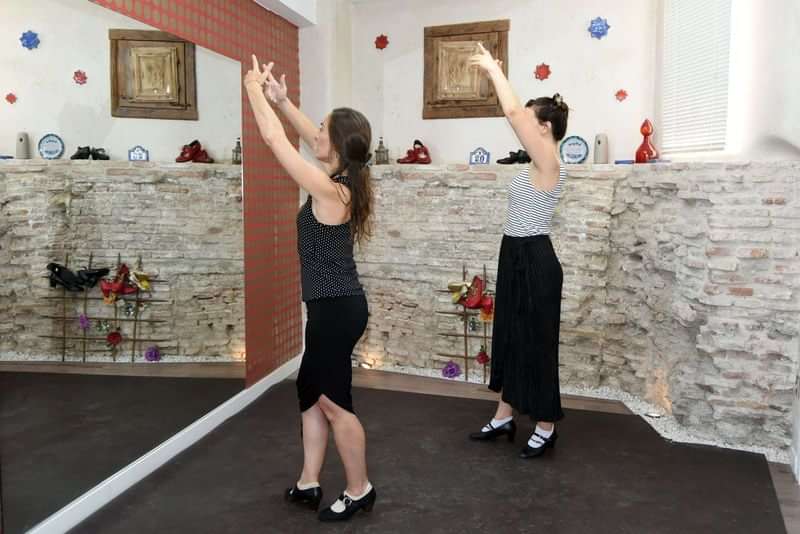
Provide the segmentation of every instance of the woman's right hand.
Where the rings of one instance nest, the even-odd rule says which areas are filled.
[[[288,99],[287,95],[286,76],[285,74],[281,75],[280,82],[277,81],[270,71],[270,73],[266,82],[266,93],[269,99],[276,104],[280,104],[284,102]]]

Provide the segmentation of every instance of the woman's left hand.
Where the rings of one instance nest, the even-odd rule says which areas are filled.
[[[246,88],[250,84],[257,83],[262,89],[267,79],[269,77],[274,64],[273,62],[263,66],[263,71],[260,69],[257,57],[253,53],[252,57],[253,65],[252,69],[245,74],[243,82]]]
[[[469,66],[476,66],[488,73],[495,69],[500,69],[502,65],[502,62],[493,58],[490,52],[486,50],[481,42],[477,43],[479,49],[479,53],[470,57],[469,62]]]

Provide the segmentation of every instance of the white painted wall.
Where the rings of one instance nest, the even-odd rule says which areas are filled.
[[[596,133],[608,133],[612,159],[632,159],[642,139],[638,129],[645,118],[653,118],[657,0],[574,0],[568,3],[543,0],[437,0],[407,0],[401,3],[391,0],[354,0],[352,10],[352,76],[353,106],[366,114],[372,123],[375,136],[383,135],[393,158],[403,156],[415,138],[421,138],[430,148],[435,163],[466,162],[470,151],[479,145],[489,149],[494,159],[520,147],[504,118],[423,120],[423,28],[429,26],[510,18],[509,49],[509,78],[521,100],[560,92],[571,108],[568,134],[581,135],[591,146]],[[601,40],[592,39],[587,30],[590,20],[598,16],[606,17],[611,27],[609,35]],[[533,73],[535,65],[548,62],[554,74],[546,81],[535,80]],[[389,37],[389,47],[382,51],[375,49],[374,38],[382,33]],[[631,95],[622,103],[617,102],[613,94],[622,87]]]
[[[85,0],[1,0],[0,5],[0,34],[5,37],[0,53],[0,154],[14,155],[16,134],[21,130],[29,133],[32,151],[38,159],[36,144],[43,134],[52,132],[61,136],[66,145],[65,158],[69,157],[80,146],[104,147],[114,159],[127,159],[127,150],[139,143],[149,150],[152,161],[174,161],[182,145],[198,138],[216,160],[229,160],[236,138],[241,135],[241,78],[240,63],[200,47],[196,48],[196,66],[199,121],[189,121],[113,118],[110,113],[109,29],[154,29]],[[38,33],[42,43],[31,52],[20,45],[19,36],[29,29]],[[87,73],[88,83],[80,87],[72,81],[73,72],[79,69]],[[12,106],[3,98],[9,92],[15,93],[19,100]]]
[[[800,3],[796,0],[732,0],[732,31],[728,129],[728,154],[735,157],[751,159],[800,159],[800,63],[796,59],[797,39],[800,34]]]

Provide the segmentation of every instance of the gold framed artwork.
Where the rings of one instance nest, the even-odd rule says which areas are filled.
[[[492,21],[429,27],[424,30],[424,94],[423,119],[482,117],[494,117],[504,115],[491,83],[477,68],[468,67],[468,58],[478,52],[477,43],[481,41],[494,57],[501,60],[503,70],[507,75],[508,61],[508,33],[510,26],[509,20]]]
[[[197,120],[198,114],[196,96],[195,45],[165,32],[132,30],[109,30],[111,71],[111,114],[116,117]]]

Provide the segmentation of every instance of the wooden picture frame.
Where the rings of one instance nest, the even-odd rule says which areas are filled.
[[[504,73],[508,73],[508,34],[510,27],[510,20],[491,21],[429,27],[424,28],[424,64],[423,119],[494,117],[503,116],[503,112],[490,80],[477,69],[465,65],[468,58],[477,52],[477,43],[482,42],[495,58],[501,60]]]
[[[139,30],[123,30],[113,29],[109,31],[110,49],[111,101],[111,113],[113,117],[194,120],[198,119],[195,66],[195,45],[166,32]]]

